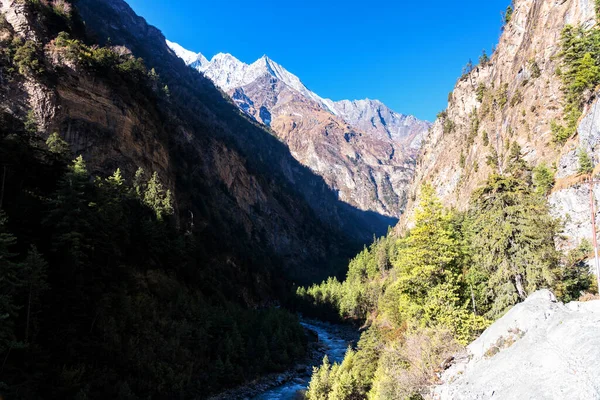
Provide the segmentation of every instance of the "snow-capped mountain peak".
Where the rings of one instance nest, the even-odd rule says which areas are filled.
[[[244,63],[230,54],[221,53],[214,56],[208,63],[190,64],[231,97],[232,101],[249,117],[271,128],[272,132],[289,147],[292,155],[304,165],[323,177],[327,183],[338,191],[340,199],[360,209],[374,211],[383,215],[398,216],[403,209],[407,195],[407,184],[416,153],[431,124],[394,112],[378,100],[346,100],[337,102],[322,98],[307,88],[298,77],[265,55],[250,64]],[[194,53],[173,49],[184,58]]]
[[[396,113],[380,101],[371,99],[334,101],[323,98],[308,89],[299,78],[265,55],[251,64],[246,64],[229,53],[220,53],[214,56],[209,62],[200,54],[187,50],[175,43],[167,41],[167,43],[179,57],[183,59],[187,64],[201,72],[219,87],[226,92],[246,87],[265,75],[269,75],[306,98],[315,102],[323,109],[345,120],[348,124],[359,127],[365,131],[385,132],[390,139],[396,139],[406,136],[413,126],[418,126],[418,129],[427,130],[428,123],[418,120],[414,117]]]
[[[199,66],[205,65],[209,63],[207,59],[200,53],[195,53],[184,48],[180,45],[174,42],[167,41],[166,42],[168,46],[174,51],[176,55],[180,58],[188,65],[201,65]]]
[[[249,65],[239,60],[230,54],[224,53],[220,53],[216,55],[208,62],[189,62],[200,54],[185,49],[175,43],[167,41],[167,43],[179,57],[183,59],[187,64],[201,72],[210,79],[223,90],[226,91],[245,86],[255,81],[266,74],[270,75],[277,79],[304,96],[316,102],[324,108],[336,115],[335,109],[331,107],[332,101],[327,101],[308,89],[300,80],[299,78],[265,55]]]

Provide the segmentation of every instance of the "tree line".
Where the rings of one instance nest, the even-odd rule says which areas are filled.
[[[308,288],[298,288],[297,295],[313,305],[336,308],[343,318],[365,322],[369,327],[363,334],[356,350],[349,350],[343,364],[331,366],[328,360],[314,372],[307,398],[330,400],[372,398],[418,399],[425,395],[443,361],[472,340],[510,308],[540,288],[552,288],[560,299],[568,301],[579,298],[584,292],[597,290],[584,259],[589,253],[589,244],[585,242],[578,248],[564,255],[557,251],[555,244],[561,229],[561,222],[551,215],[544,191],[534,184],[534,173],[522,159],[519,148],[515,147],[511,168],[503,174],[495,173],[473,194],[468,211],[463,212],[443,207],[433,188],[427,184],[421,188],[420,204],[414,215],[414,227],[402,236],[391,234],[377,240],[351,261],[345,281],[341,282],[334,278]]]

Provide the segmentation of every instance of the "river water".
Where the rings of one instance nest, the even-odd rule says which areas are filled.
[[[325,353],[328,357],[331,363],[336,362],[341,363],[348,347],[352,345],[354,341],[348,341],[347,335],[340,335],[339,331],[335,325],[315,322],[305,322],[300,322],[304,327],[317,333],[319,342],[324,346]],[[299,394],[308,387],[311,377],[305,374],[279,386],[268,390],[253,398],[255,400],[294,400],[298,399]]]

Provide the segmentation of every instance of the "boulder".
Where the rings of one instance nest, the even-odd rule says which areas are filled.
[[[600,300],[585,302],[575,302],[565,305],[557,301],[551,291],[543,290],[533,294],[524,302],[515,306],[505,315],[488,328],[480,337],[468,346],[465,354],[457,355],[454,365],[440,375],[442,384],[433,389],[433,399],[471,400],[496,399],[573,399],[600,399]]]

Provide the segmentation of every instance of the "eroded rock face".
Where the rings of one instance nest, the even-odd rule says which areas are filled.
[[[440,400],[519,399],[567,399],[579,400],[600,398],[600,316],[600,300],[585,302],[573,302],[566,305],[559,303],[550,291],[544,290],[532,294],[525,302],[517,305],[491,326],[475,341],[468,346],[467,354],[457,358],[458,362],[441,375],[443,384],[435,388],[433,398]]]
[[[200,71],[230,96],[242,111],[264,125],[269,126],[279,138],[287,144],[296,159],[324,178],[328,185],[337,191],[339,199],[363,211],[372,211],[382,215],[398,218],[403,211],[407,200],[406,191],[414,173],[415,156],[431,124],[412,117],[396,113],[377,100],[342,101],[336,102],[321,97],[307,89],[299,78],[265,56],[250,65],[244,63],[229,54],[218,54],[208,63],[202,55],[187,51],[176,44],[168,42],[173,51],[191,66]]]
[[[255,282],[262,294],[268,292],[268,277],[251,277],[251,264],[272,265],[273,275],[314,280],[330,275],[330,258],[338,256],[342,260],[354,253],[354,247],[372,238],[373,232],[384,233],[389,221],[359,212],[342,203],[322,179],[294,159],[287,147],[260,126],[246,117],[207,79],[188,67],[169,50],[160,31],[148,25],[122,0],[81,0],[76,4],[88,30],[89,40],[103,46],[110,37],[114,51],[126,52],[143,58],[148,68],[155,68],[162,85],[168,85],[171,95],[167,96],[156,87],[137,85],[125,75],[113,74],[108,76],[65,59],[52,44],[55,35],[36,25],[36,19],[22,2],[1,0],[1,12],[7,16],[8,27],[0,29],[0,40],[16,36],[36,42],[43,57],[44,77],[20,76],[0,86],[0,111],[24,120],[31,109],[38,123],[40,136],[56,132],[69,143],[74,157],[82,153],[91,174],[107,177],[119,167],[129,183],[139,166],[149,175],[156,170],[164,185],[174,192],[177,224],[183,229],[194,229],[207,248],[216,265],[226,264]],[[241,293],[241,297],[257,300],[257,293]]]
[[[451,96],[446,113],[437,120],[423,146],[416,169],[415,180],[410,190],[408,210],[398,229],[410,227],[415,205],[418,204],[420,187],[427,182],[433,185],[445,204],[462,209],[466,208],[471,194],[496,169],[488,164],[488,157],[498,154],[499,172],[508,167],[505,161],[513,141],[519,144],[525,159],[534,167],[543,162],[550,166],[557,164],[557,179],[572,178],[578,167],[577,149],[582,146],[592,153],[597,162],[600,117],[593,107],[586,107],[578,136],[568,141],[565,146],[558,146],[552,142],[551,121],[561,121],[563,113],[563,97],[561,78],[555,73],[561,62],[559,55],[561,32],[567,24],[591,27],[595,22],[594,2],[590,0],[518,0],[513,3],[515,11],[511,20],[505,27],[496,50],[489,63],[477,66],[472,72],[459,79]],[[564,218],[572,211],[561,206],[559,215]],[[578,201],[576,207],[583,207]],[[558,194],[557,197],[570,196]]]

